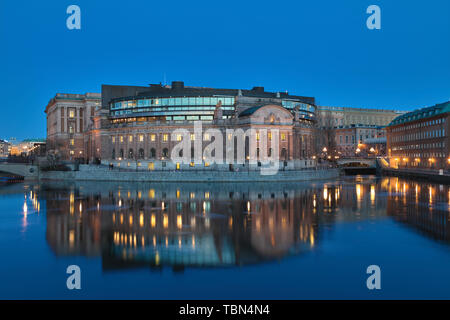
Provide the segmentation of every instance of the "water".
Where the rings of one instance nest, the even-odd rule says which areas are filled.
[[[0,299],[79,299],[117,299],[381,299],[450,299],[450,186],[392,178],[377,178],[370,176],[344,177],[340,180],[289,184],[182,184],[59,182],[11,184],[0,186]],[[82,290],[67,290],[66,267],[73,264],[81,267]],[[373,264],[381,267],[381,290],[367,290],[367,267]]]

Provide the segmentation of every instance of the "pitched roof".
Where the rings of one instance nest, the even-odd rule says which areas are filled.
[[[397,117],[393,120],[391,122],[388,126],[393,126],[414,121],[428,118],[432,117],[449,112],[450,112],[450,101],[442,103],[429,107],[427,107],[409,112],[404,114]]]

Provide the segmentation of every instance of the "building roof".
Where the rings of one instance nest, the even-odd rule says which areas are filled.
[[[158,84],[152,84],[143,90],[142,88],[136,89],[136,94],[132,96],[126,95],[118,97],[111,97],[112,100],[116,101],[147,98],[158,97],[184,97],[189,96],[193,97],[210,96],[231,96],[235,97],[238,96],[262,98],[268,98],[300,100],[305,103],[315,105],[315,97],[310,97],[291,95],[286,92],[266,92],[263,87],[254,87],[250,90],[242,89],[224,89],[201,87],[184,86],[184,82],[180,81],[174,81],[171,86],[165,86]],[[108,87],[106,84],[104,87]]]
[[[251,107],[246,109],[242,112],[239,115],[239,117],[249,116],[253,114],[259,109],[264,106],[253,106],[255,107]]]
[[[402,124],[433,117],[442,114],[450,112],[450,101],[448,101],[443,103],[437,104],[433,106],[415,110],[411,112],[406,113],[395,118],[388,126],[393,126]]]

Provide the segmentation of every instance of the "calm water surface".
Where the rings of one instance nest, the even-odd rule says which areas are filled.
[[[280,183],[250,184],[180,184],[64,182],[30,183],[0,185],[0,299],[30,298],[35,299],[111,298],[156,299],[268,299],[425,298],[450,299],[450,186],[392,178],[381,178],[356,176],[330,181],[289,184]],[[66,287],[66,267],[73,264],[81,267],[82,289],[70,291]],[[381,290],[371,291],[366,288],[366,268],[373,263],[381,267]]]

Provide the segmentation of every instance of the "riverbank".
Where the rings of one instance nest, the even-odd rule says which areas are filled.
[[[405,169],[401,169],[383,168],[382,171],[383,175],[389,176],[393,176],[425,180],[438,183],[450,184],[450,174],[439,174],[439,172],[423,171],[419,170]]]
[[[338,168],[315,170],[298,170],[280,171],[274,175],[262,175],[260,171],[241,171],[237,172],[223,171],[130,171],[110,170],[101,166],[85,165],[81,165],[78,171],[55,171],[41,172],[39,176],[39,180],[74,181],[124,181],[147,182],[206,182],[210,181],[219,182],[249,182],[253,181],[257,182],[296,181],[304,181],[339,178],[340,173]]]

